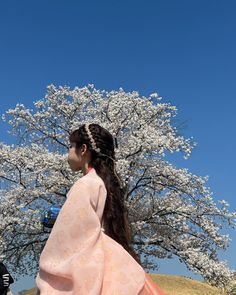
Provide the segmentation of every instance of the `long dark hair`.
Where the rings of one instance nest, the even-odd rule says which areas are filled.
[[[84,144],[86,144],[91,153],[91,159],[89,166],[94,168],[99,176],[103,179],[107,192],[107,196],[103,214],[104,228],[106,234],[123,246],[126,251],[141,265],[142,265],[139,257],[131,245],[132,233],[128,218],[128,211],[124,203],[125,195],[124,190],[120,185],[121,181],[114,172],[114,161],[108,157],[112,157],[115,161],[114,142],[113,137],[110,132],[109,132],[98,124],[90,124],[89,129],[94,140],[97,148],[100,148],[100,153],[97,153],[93,148],[91,141],[86,131],[85,124],[72,132],[69,137],[70,143],[76,143],[76,149],[78,149]]]

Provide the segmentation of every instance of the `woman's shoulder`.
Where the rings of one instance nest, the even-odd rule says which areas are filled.
[[[77,180],[71,188],[70,192],[75,192],[79,191],[89,196],[91,200],[93,205],[96,206],[98,199],[106,196],[107,195],[107,191],[104,183],[102,179],[95,173],[88,173],[82,177]]]
[[[73,185],[74,186],[79,186],[81,183],[89,187],[89,188],[94,187],[106,186],[105,185],[103,179],[94,171],[93,173],[89,173],[81,177],[77,180],[75,182]]]

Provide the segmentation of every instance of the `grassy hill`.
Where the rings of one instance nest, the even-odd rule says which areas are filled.
[[[220,291],[220,290],[205,283],[187,278],[182,276],[167,275],[161,274],[150,274],[153,280],[163,291],[165,291],[166,295],[226,295],[226,294]]]
[[[199,281],[193,280],[182,276],[178,276],[159,274],[150,274],[150,275],[155,282],[159,287],[165,291],[166,295],[225,295],[225,293],[223,293],[216,288],[213,287]],[[23,295],[34,295],[37,293],[36,292],[35,288],[29,290],[24,292]]]

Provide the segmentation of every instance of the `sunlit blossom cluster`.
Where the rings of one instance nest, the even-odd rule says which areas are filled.
[[[180,135],[172,120],[177,114],[177,109],[169,103],[161,103],[161,97],[156,93],[152,93],[148,97],[142,96],[136,91],[126,93],[123,89],[108,91],[96,89],[93,84],[79,88],[59,87],[48,85],[46,97],[34,102],[35,109],[28,109],[22,104],[18,103],[14,109],[10,109],[1,117],[11,125],[11,134],[20,139],[20,144],[14,145],[0,144],[0,200],[0,258],[6,261],[16,275],[37,274],[38,260],[49,234],[40,224],[40,214],[44,208],[53,204],[63,205],[68,190],[75,180],[82,176],[81,172],[73,173],[68,166],[67,159],[70,132],[85,123],[96,123],[107,129],[117,138],[118,146],[115,150],[117,161],[117,171],[126,185],[126,203],[133,232],[133,243],[136,250],[145,256],[143,263],[146,269],[157,269],[158,265],[153,260],[153,256],[166,259],[176,255],[191,270],[200,274],[209,282],[222,288],[231,280],[233,273],[225,262],[219,260],[216,252],[220,249],[227,249],[230,236],[220,233],[223,226],[235,227],[236,212],[229,212],[229,204],[223,199],[217,205],[209,188],[205,186],[208,176],[197,176],[189,172],[187,168],[177,168],[165,159],[166,152],[182,152],[184,159],[188,159],[193,148],[197,145],[192,139]]]

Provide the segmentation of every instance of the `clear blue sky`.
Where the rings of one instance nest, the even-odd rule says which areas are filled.
[[[163,0],[143,1],[134,0],[68,1],[55,0],[25,1],[9,0],[0,2],[0,88],[1,114],[19,102],[33,109],[33,102],[44,97],[47,85],[54,83],[55,85],[82,86],[92,83],[99,89],[113,90],[121,87],[126,91],[137,90],[143,95],[156,91],[163,97],[163,102],[170,102],[178,108],[178,122],[186,121],[186,127],[182,132],[185,137],[193,136],[198,143],[188,160],[184,160],[182,154],[178,153],[172,157],[173,163],[179,167],[187,167],[191,172],[201,176],[210,175],[208,183],[216,200],[223,198],[231,204],[232,210],[236,210],[235,162],[236,141],[235,136],[236,118],[235,114],[236,46],[236,2],[231,0],[225,1],[210,0],[204,1]],[[175,261],[168,262],[162,261],[159,273],[193,275]],[[230,231],[232,242],[228,252],[221,254],[222,258],[228,260],[231,267],[236,268],[235,257],[236,235],[235,231]],[[31,287],[34,283],[32,278],[24,278],[12,286],[13,293]],[[8,125],[1,123],[0,141],[12,144],[16,140],[7,134]]]

